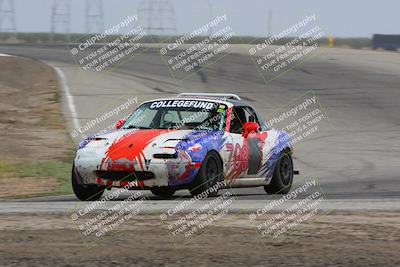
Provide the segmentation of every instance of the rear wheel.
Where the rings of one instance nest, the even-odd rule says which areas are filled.
[[[206,156],[199,170],[194,182],[189,189],[190,193],[194,196],[207,192],[207,196],[215,196],[218,192],[218,188],[215,190],[210,189],[218,183],[216,182],[223,181],[223,167],[218,153],[211,151]]]
[[[272,179],[270,184],[264,187],[265,191],[269,194],[286,194],[290,191],[293,180],[293,163],[290,151],[286,150],[281,154],[274,171]]]
[[[71,178],[72,182],[72,187],[75,194],[77,198],[83,201],[94,201],[100,199],[103,194],[105,187],[104,186],[96,185],[87,185],[79,183],[76,175],[74,166],[73,166]]]
[[[177,190],[167,187],[155,187],[150,189],[150,191],[155,195],[161,197],[172,197],[176,191]]]

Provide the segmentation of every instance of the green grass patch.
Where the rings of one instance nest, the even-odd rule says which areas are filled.
[[[54,161],[41,162],[37,163],[19,163],[19,164],[0,161],[0,173],[10,173],[14,174],[22,179],[25,177],[33,177],[38,179],[55,178],[61,184],[50,194],[53,195],[64,194],[68,194],[72,193],[72,189],[70,181],[72,165],[71,163],[62,162]]]

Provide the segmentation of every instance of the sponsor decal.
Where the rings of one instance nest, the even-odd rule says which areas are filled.
[[[216,103],[205,101],[185,100],[166,100],[162,101],[156,101],[151,103],[150,108],[150,109],[167,108],[190,108],[203,109],[210,110],[215,108],[218,104]]]
[[[218,109],[217,110],[218,113],[221,113],[225,111],[225,105],[219,105]]]

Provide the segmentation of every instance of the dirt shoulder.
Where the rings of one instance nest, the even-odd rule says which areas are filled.
[[[278,239],[271,238],[263,239],[257,235],[254,225],[245,214],[227,215],[216,223],[207,227],[207,231],[193,235],[193,242],[181,242],[173,239],[165,224],[161,222],[158,215],[141,215],[121,225],[117,234],[98,242],[96,246],[87,248],[80,234],[71,222],[69,215],[36,215],[32,214],[18,215],[0,215],[0,230],[2,238],[0,245],[1,266],[171,266],[314,266],[399,266],[398,252],[400,248],[400,216],[396,213],[359,212],[350,214],[339,213],[315,216],[311,221],[299,225]],[[260,222],[271,217],[267,216],[259,218]]]
[[[67,179],[69,178],[70,164],[73,153],[73,145],[67,133],[65,123],[63,119],[59,102],[60,97],[58,89],[57,76],[53,69],[41,62],[25,58],[0,56],[0,133],[2,140],[0,144],[0,181],[2,185],[0,189],[0,198],[11,198],[44,195],[68,191]]]

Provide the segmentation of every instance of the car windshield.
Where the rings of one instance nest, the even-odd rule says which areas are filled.
[[[160,100],[162,101],[147,102],[138,107],[122,127],[124,129],[130,129],[134,128],[145,129],[188,129],[211,130],[223,130],[225,126],[227,106],[220,103],[197,100]]]

